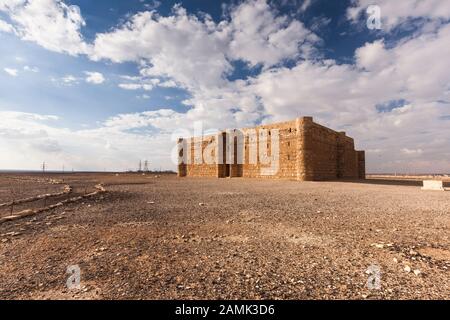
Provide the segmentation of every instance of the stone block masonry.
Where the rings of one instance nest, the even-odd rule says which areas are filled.
[[[345,132],[337,132],[314,122],[312,117],[303,117],[290,121],[259,126],[252,128],[227,130],[216,135],[183,139],[178,142],[180,159],[178,167],[178,177],[213,177],[284,178],[306,181],[346,179],[365,179],[365,151],[355,151],[354,140],[347,136]]]

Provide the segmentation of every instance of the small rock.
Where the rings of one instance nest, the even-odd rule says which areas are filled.
[[[411,270],[410,266],[405,266],[404,269],[404,271],[409,272],[407,273],[411,272]]]
[[[155,202],[153,201],[148,201],[147,204],[155,204]]]
[[[5,238],[0,241],[3,243],[8,242],[8,239]]]
[[[393,258],[393,261],[396,263],[398,263],[398,259],[397,258]]]
[[[21,234],[20,232],[9,232],[4,235],[8,236],[17,236]]]
[[[416,269],[413,271],[416,276],[419,276],[421,273],[422,272],[418,269]]]
[[[205,206],[205,203],[199,203],[199,206]]]

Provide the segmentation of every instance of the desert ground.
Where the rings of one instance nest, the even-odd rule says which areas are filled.
[[[423,191],[416,180],[371,179],[364,181],[330,182],[302,182],[285,180],[249,179],[178,178],[174,175],[93,173],[57,174],[15,174],[5,173],[0,175],[0,203],[59,192],[68,184],[72,189],[70,193],[45,199],[41,198],[20,204],[0,206],[0,219],[31,209],[37,209],[60,203],[55,208],[10,221],[0,222],[0,299],[358,299],[450,299],[450,192]],[[67,289],[67,266],[78,265],[81,271],[81,289]],[[368,287],[367,282],[375,276],[367,270],[379,270],[379,286]],[[73,201],[68,200],[94,192],[100,182],[107,191]]]

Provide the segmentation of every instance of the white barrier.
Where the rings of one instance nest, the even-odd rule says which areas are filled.
[[[437,180],[424,180],[422,190],[430,190],[441,191],[445,191],[443,184],[443,181]]]

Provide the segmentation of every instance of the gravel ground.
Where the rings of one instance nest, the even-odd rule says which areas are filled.
[[[63,186],[61,185],[48,183],[47,181],[48,179],[43,178],[36,175],[32,177],[31,176],[19,175],[15,176],[11,175],[0,174],[0,203],[4,203],[9,202],[13,200],[17,200],[24,197],[29,197],[36,196],[42,193],[55,193],[60,191]]]
[[[302,182],[282,180],[244,179],[179,179],[172,175],[153,175],[74,174],[56,177],[82,190],[103,181],[108,192],[97,197],[16,221],[0,224],[0,299],[295,299],[450,299],[450,192],[423,191],[414,183],[389,182],[371,179],[364,183],[348,182]],[[81,289],[66,289],[66,268],[71,265],[79,265],[81,272]],[[380,282],[374,281],[375,288],[368,289],[367,280],[376,277],[367,270],[380,270]],[[0,175],[0,188],[4,192],[7,185]],[[30,190],[23,189],[23,197],[30,196]]]

